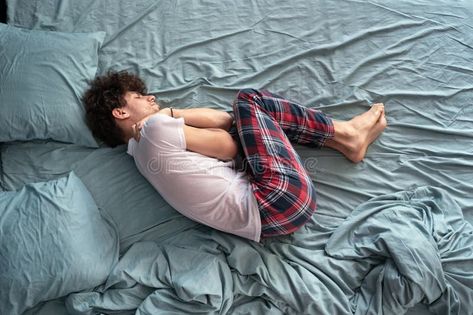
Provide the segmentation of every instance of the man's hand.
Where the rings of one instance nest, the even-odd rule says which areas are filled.
[[[132,133],[135,140],[138,141],[140,140],[140,132],[144,124],[150,117],[151,116],[155,114],[152,114],[145,117],[139,121],[132,125]],[[166,115],[171,116],[171,113],[170,108],[166,108],[159,110],[158,114],[162,114]]]
[[[147,119],[149,119],[150,116],[148,116],[144,118],[136,123],[132,125],[132,130],[133,138],[137,141],[139,142],[140,138],[140,132],[143,126]]]

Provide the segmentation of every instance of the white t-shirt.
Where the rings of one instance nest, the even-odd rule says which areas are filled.
[[[184,123],[184,118],[175,118],[162,114],[157,113],[150,117],[143,126],[139,143],[132,137],[128,143],[128,154],[134,157],[135,163],[138,169],[171,206],[184,215],[198,222],[223,231],[256,241],[260,241],[261,227],[261,219],[255,198],[252,191],[250,183],[245,173],[235,171],[232,167],[232,162],[226,162],[197,153],[186,150],[186,144],[183,127]]]

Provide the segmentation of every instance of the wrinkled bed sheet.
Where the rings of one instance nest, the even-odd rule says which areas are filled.
[[[203,313],[280,313],[363,314],[400,313],[417,304],[409,314],[466,314],[473,306],[471,291],[473,274],[471,228],[473,220],[473,80],[473,3],[467,0],[403,1],[320,0],[270,1],[150,1],[50,1],[8,0],[8,23],[23,27],[74,32],[105,31],[107,36],[100,54],[99,74],[109,69],[134,71],[143,77],[164,106],[185,107],[208,106],[228,110],[237,90],[244,87],[266,88],[308,106],[321,108],[335,118],[346,119],[367,109],[372,102],[385,102],[389,128],[370,148],[363,163],[354,165],[330,149],[297,148],[317,188],[318,211],[311,223],[293,236],[256,244],[199,226],[176,213],[139,175],[124,148],[91,150],[76,146],[49,142],[14,143],[1,145],[1,188],[11,191],[25,183],[58,177],[72,169],[81,177],[101,207],[113,217],[119,229],[122,259],[99,292],[70,295],[66,305],[83,315],[94,308],[126,314],[140,313],[199,311]],[[68,314],[62,299],[39,306],[32,314]]]
[[[423,187],[412,191],[379,197],[361,205],[330,235],[329,229],[314,222],[303,232],[287,242],[269,242],[265,247],[220,234],[196,231],[183,234],[160,246],[154,242],[138,242],[126,253],[112,272],[106,284],[98,292],[69,295],[67,305],[78,314],[91,314],[98,311],[108,312],[123,309],[123,305],[132,310],[136,308],[138,314],[155,314],[163,312],[175,314],[196,314],[257,313],[242,301],[251,297],[263,300],[259,308],[269,314],[351,314],[403,314],[410,308],[421,302],[428,304],[433,314],[467,314],[473,302],[473,278],[471,272],[473,261],[473,226],[464,220],[460,208],[444,191],[434,188]],[[323,242],[328,237],[327,247]]]

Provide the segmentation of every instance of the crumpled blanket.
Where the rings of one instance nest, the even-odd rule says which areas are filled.
[[[328,241],[326,252],[334,258],[366,261],[360,271],[366,273],[354,298],[356,307],[355,314],[403,314],[411,307],[420,302],[427,304],[430,311],[435,314],[473,314],[473,227],[463,219],[462,211],[443,189],[424,187],[413,191],[379,197],[363,204],[354,211],[345,222],[340,225]]]
[[[402,314],[417,303],[424,303],[433,314],[471,314],[473,303],[473,227],[463,219],[461,209],[443,190],[431,187],[422,187],[416,189],[375,198],[361,205],[345,220],[333,227],[314,220],[293,236],[270,240],[263,244],[249,242],[234,236],[203,228],[180,233],[164,244],[141,242],[134,244],[121,259],[110,275],[107,283],[93,292],[86,292],[70,295],[66,302],[70,314],[93,314],[99,312],[118,314],[353,314]]]

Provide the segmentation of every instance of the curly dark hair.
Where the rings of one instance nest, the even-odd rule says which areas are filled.
[[[124,96],[128,91],[137,92],[144,95],[146,94],[146,87],[142,79],[135,75],[122,70],[121,72],[109,72],[105,75],[97,77],[91,82],[89,88],[85,93],[83,97],[83,101],[85,105],[87,124],[95,136],[103,141],[109,146],[114,147],[124,143],[124,135],[121,129],[117,125],[112,115],[112,109],[125,106],[126,102]]]

